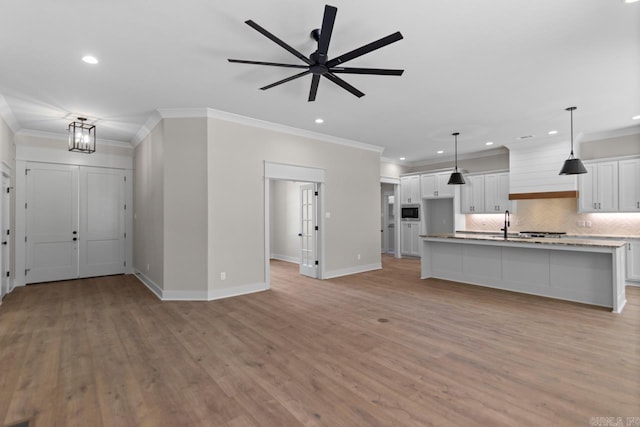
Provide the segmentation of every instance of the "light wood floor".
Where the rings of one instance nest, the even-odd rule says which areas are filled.
[[[640,416],[640,288],[627,288],[629,302],[623,314],[615,315],[605,309],[436,280],[420,281],[418,261],[383,258],[384,270],[320,282],[298,276],[296,265],[275,261],[272,265],[272,291],[212,302],[159,302],[134,276],[120,276],[26,286],[8,295],[0,308],[0,425],[32,418],[34,426],[308,426],[545,425],[589,425],[591,416]]]

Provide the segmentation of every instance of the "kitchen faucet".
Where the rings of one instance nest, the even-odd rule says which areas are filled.
[[[500,230],[504,232],[504,239],[506,240],[507,238],[508,228],[510,225],[510,214],[509,210],[506,210],[505,213],[504,224],[504,228]]]

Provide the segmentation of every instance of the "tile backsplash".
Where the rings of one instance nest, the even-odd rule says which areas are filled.
[[[640,213],[592,213],[578,214],[577,209],[577,199],[571,198],[553,199],[516,200],[515,210],[511,215],[511,226],[510,231],[553,231],[566,232],[570,234],[583,234],[592,235],[596,234],[611,235],[640,235]],[[498,231],[503,227],[504,219],[504,214],[471,214],[465,216],[466,230],[483,231]]]

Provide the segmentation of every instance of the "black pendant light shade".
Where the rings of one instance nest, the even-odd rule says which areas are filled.
[[[449,185],[460,185],[465,184],[465,181],[463,175],[458,171],[457,162],[457,137],[460,133],[456,132],[452,134],[455,138],[455,166],[454,170],[451,175],[448,182]]]
[[[576,158],[573,151],[573,111],[577,109],[577,107],[570,107],[565,110],[570,111],[571,115],[571,150],[569,158],[565,161],[559,175],[567,175],[582,174],[587,173],[587,171],[580,159]]]

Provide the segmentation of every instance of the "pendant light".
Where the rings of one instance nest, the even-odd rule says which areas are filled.
[[[452,134],[455,138],[455,166],[454,170],[451,175],[448,182],[449,185],[460,185],[465,184],[465,181],[462,175],[458,170],[457,159],[457,137],[459,134],[459,132],[456,132]]]
[[[576,158],[574,154],[573,147],[573,111],[577,109],[577,107],[570,107],[565,110],[570,111],[571,117],[571,150],[569,158],[565,161],[559,175],[565,175],[582,174],[587,173],[587,171],[580,159]]]
[[[68,129],[68,137],[69,135],[68,147],[69,151],[85,153],[91,153],[95,152],[96,138],[95,125],[91,125],[85,124],[86,118],[82,117],[78,117],[78,122],[75,121],[69,124]]]

